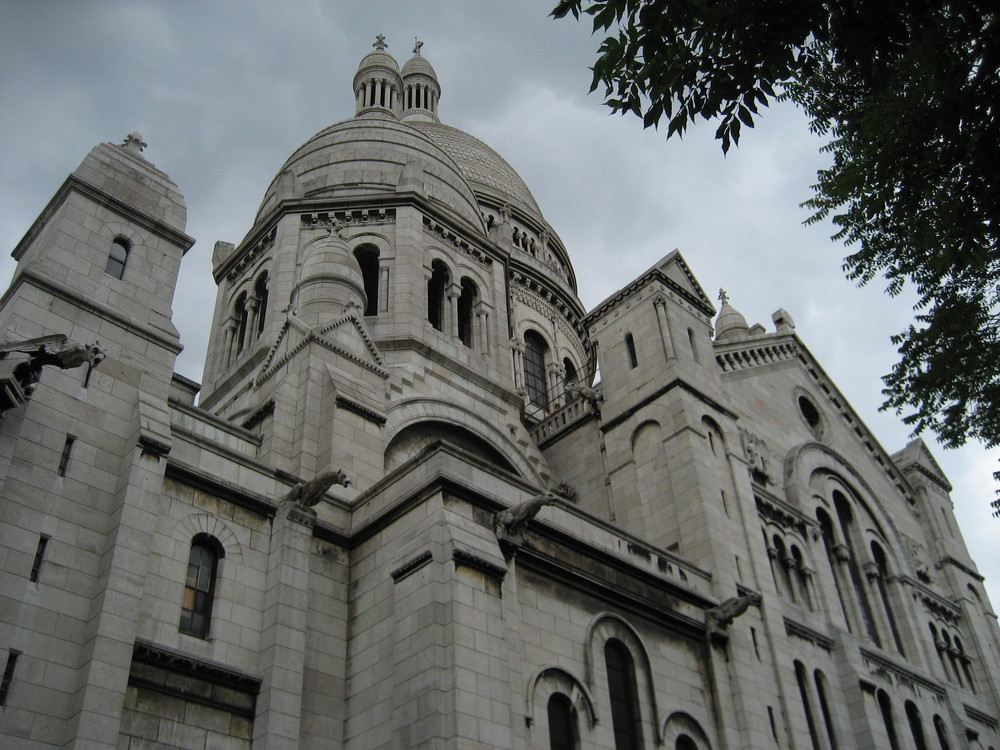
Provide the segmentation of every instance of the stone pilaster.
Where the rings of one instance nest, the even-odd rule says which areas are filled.
[[[254,748],[267,750],[293,750],[299,747],[308,604],[308,594],[312,530],[316,517],[315,511],[287,502],[280,505],[272,523],[261,638],[262,648],[259,665],[262,682],[254,725]]]

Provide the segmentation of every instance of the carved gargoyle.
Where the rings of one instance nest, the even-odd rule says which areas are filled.
[[[27,354],[28,358],[9,365],[0,366],[0,384],[3,396],[0,400],[0,412],[18,406],[29,398],[41,376],[42,368],[49,365],[68,370],[88,362],[94,368],[104,359],[104,354],[96,344],[86,345],[69,340],[65,334],[55,334],[21,341],[0,342],[0,361],[13,353]]]
[[[599,389],[587,386],[582,383],[577,381],[567,385],[566,392],[569,397],[581,397],[589,403],[595,410],[604,399],[603,392]]]
[[[727,599],[717,607],[707,611],[705,619],[707,636],[712,637],[722,635],[735,618],[741,615],[751,606],[759,606],[762,599],[761,595],[755,591],[751,593]]]
[[[570,500],[576,495],[575,489],[565,483],[561,483],[556,489],[528,499],[497,514],[495,518],[494,526],[497,531],[503,531],[508,535],[517,534],[525,527],[528,522],[536,516],[542,507],[553,504],[560,498]]]
[[[329,488],[335,484],[346,487],[350,485],[350,480],[342,469],[323,473],[306,482],[301,482],[292,487],[281,500],[280,504],[292,503],[301,508],[311,508],[318,504]]]

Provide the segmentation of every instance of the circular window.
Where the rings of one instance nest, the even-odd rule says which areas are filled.
[[[799,394],[797,398],[797,403],[800,415],[813,434],[818,439],[823,439],[826,430],[825,421],[820,411],[811,398],[803,394]]]

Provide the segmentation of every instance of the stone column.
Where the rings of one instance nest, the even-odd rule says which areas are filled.
[[[308,594],[312,531],[317,514],[310,508],[302,508],[291,502],[284,502],[279,507],[272,524],[265,595],[259,668],[263,679],[255,718],[253,743],[255,750],[296,750],[299,746],[308,605]]]
[[[660,335],[664,353],[667,360],[671,360],[675,356],[672,343],[666,301],[661,297],[657,297],[654,301],[654,306]]]
[[[446,299],[445,303],[444,318],[442,322],[443,332],[450,337],[454,338],[458,338],[458,300],[461,295],[461,287],[453,283],[448,285],[445,294]]]
[[[476,322],[476,331],[478,342],[479,351],[483,356],[488,356],[490,352],[488,325],[489,316],[486,310],[481,308],[475,312]]]

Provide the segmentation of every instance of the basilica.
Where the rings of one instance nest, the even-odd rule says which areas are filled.
[[[0,606],[0,746],[25,749],[646,750],[984,750],[1000,748],[1000,629],[955,520],[948,479],[919,439],[891,453],[881,446],[798,336],[792,315],[778,308],[769,327],[750,325],[724,294],[708,295],[696,280],[697,248],[672,252],[590,311],[579,300],[571,254],[516,171],[486,143],[447,124],[438,75],[419,47],[401,67],[380,36],[343,89],[346,118],[296,147],[264,191],[255,220],[240,243],[216,242],[212,257],[217,292],[202,383],[173,372],[181,344],[171,316],[179,268],[190,246],[182,190],[146,158],[140,134],[96,146],[68,177],[13,250],[17,271],[0,301],[0,534],[3,596]]]

